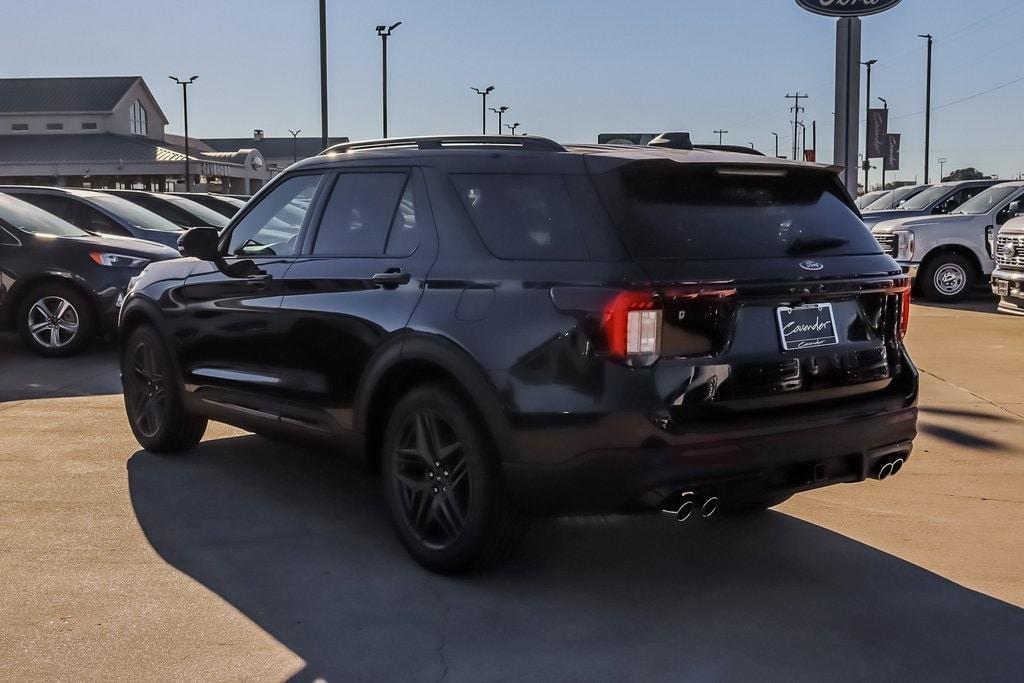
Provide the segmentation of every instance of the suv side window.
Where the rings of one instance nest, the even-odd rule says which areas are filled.
[[[409,174],[405,172],[356,172],[339,174],[322,216],[312,252],[317,255],[361,256],[380,256],[384,253],[389,231],[396,217],[396,208],[409,179]],[[397,215],[406,216],[402,212],[398,210]],[[411,224],[415,225],[414,213]],[[413,210],[410,205],[407,210]]]
[[[232,229],[228,247],[229,254],[252,256],[287,256],[297,254],[302,230],[306,223],[318,190],[325,177],[320,174],[296,175],[283,181],[259,201]]]

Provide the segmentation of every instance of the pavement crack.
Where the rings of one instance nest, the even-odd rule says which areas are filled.
[[[436,679],[437,683],[445,680],[449,672],[449,667],[445,650],[447,643],[447,630],[449,615],[451,610],[451,606],[444,597],[443,594],[433,582],[429,582],[429,587],[442,607],[441,615],[438,630],[438,640],[436,648],[436,652],[441,666],[441,675]]]
[[[982,396],[967,388],[954,383],[949,380],[923,368],[918,366],[919,371],[932,377],[955,388],[965,392],[978,399],[1000,410],[1010,414],[1024,421],[1024,415],[999,404],[983,396]]]

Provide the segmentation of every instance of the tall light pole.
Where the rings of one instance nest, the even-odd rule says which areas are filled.
[[[326,0],[319,0],[319,29],[320,51],[320,79],[321,101],[321,150],[326,149],[329,145],[328,122],[328,100],[327,77],[327,43],[326,20]]]
[[[883,160],[882,169],[882,190],[885,190],[886,186],[886,165],[885,160]],[[883,103],[883,107],[887,112],[888,108],[887,100],[881,97],[876,97]]]
[[[755,147],[754,142],[750,141],[748,143],[751,149],[755,149]]]
[[[927,40],[927,59],[926,92],[925,129],[925,155],[924,184],[929,184],[930,129],[931,105],[932,67],[932,58],[933,36],[930,34],[920,34],[917,36]]]
[[[868,138],[868,132],[870,128],[871,72],[873,65],[877,63],[877,58],[860,63],[866,67],[867,71],[865,107],[866,116],[865,129],[864,179],[864,190],[866,194],[869,190],[869,173],[870,169],[869,150],[870,142]]]
[[[778,158],[779,156],[779,133],[775,132],[770,133],[774,136],[775,142],[775,157]]]
[[[185,151],[185,192],[191,192],[190,161],[189,136],[188,129],[188,115],[187,86],[192,84],[199,76],[194,75],[187,79],[180,78],[173,76],[169,76],[170,79],[182,86],[183,92],[183,103]]]
[[[939,181],[942,182],[944,177],[944,166],[946,162],[947,164],[948,159],[944,157],[941,157],[937,160],[940,164],[940,176]]]
[[[718,134],[719,138],[719,145],[723,145],[723,140],[724,134],[726,134],[730,131],[721,129],[719,130],[712,131],[716,134]]]
[[[503,114],[510,108],[504,105],[498,108],[490,108],[490,110],[498,115],[498,133],[500,136],[502,129],[502,120]]]
[[[401,25],[401,20],[389,26],[379,25],[375,27],[377,35],[381,37],[382,41],[382,138],[388,137],[387,82],[387,39],[392,33],[394,29]]]
[[[471,87],[471,90],[482,96],[482,134],[486,136],[486,114],[487,108],[486,103],[487,95],[495,89],[493,85],[490,85],[483,89],[482,90],[475,87]]]
[[[521,124],[518,122],[516,122],[512,124],[505,124],[506,128],[510,129],[511,133],[511,135],[515,135],[516,134],[516,130]]]
[[[297,162],[297,134],[301,133],[301,129],[293,130],[289,129],[289,133],[293,136],[293,163]]]
[[[793,160],[797,160],[797,147],[798,143],[797,136],[797,130],[800,113],[805,109],[799,105],[800,100],[808,98],[807,94],[800,94],[798,90],[797,93],[792,95],[788,94],[784,97],[794,100],[794,106],[790,108],[794,115],[793,126]]]

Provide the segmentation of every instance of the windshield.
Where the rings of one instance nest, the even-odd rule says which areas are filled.
[[[192,215],[197,217],[212,227],[222,228],[226,226],[228,221],[223,215],[207,207],[187,198],[169,195],[160,195],[160,197],[172,203]]]
[[[97,194],[85,197],[91,202],[101,206],[115,215],[138,228],[170,232],[180,232],[181,228],[168,220],[123,198],[111,195]]]
[[[34,234],[69,237],[82,237],[89,236],[86,232],[58,217],[29,203],[5,194],[0,194],[0,218],[15,228]]]
[[[886,210],[896,208],[901,201],[919,190],[917,186],[907,186],[890,190],[866,207],[866,211],[877,210]]]
[[[1021,190],[1021,186],[996,186],[989,188],[967,201],[952,213],[957,214],[980,215],[989,213],[993,209],[1005,200]]]
[[[902,205],[896,208],[899,210],[916,211],[926,210],[933,204],[941,199],[953,190],[953,187],[948,185],[935,185],[908,200]]]
[[[768,170],[690,165],[659,160],[633,162],[615,170],[594,176],[597,187],[630,253],[637,258],[685,258],[702,259],[773,258],[812,253],[827,255],[878,254],[878,245],[857,215],[841,197],[831,176],[818,170]]]

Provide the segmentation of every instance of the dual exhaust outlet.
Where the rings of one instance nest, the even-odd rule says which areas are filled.
[[[678,506],[674,509],[670,507],[662,510],[664,514],[674,517],[679,522],[684,522],[696,515],[706,519],[712,517],[719,510],[719,498],[715,496],[709,496],[705,498],[699,498],[694,491],[681,492]]]
[[[885,461],[881,464],[873,476],[879,480],[884,480],[890,476],[897,474],[902,468],[905,461],[903,457],[896,457]]]

